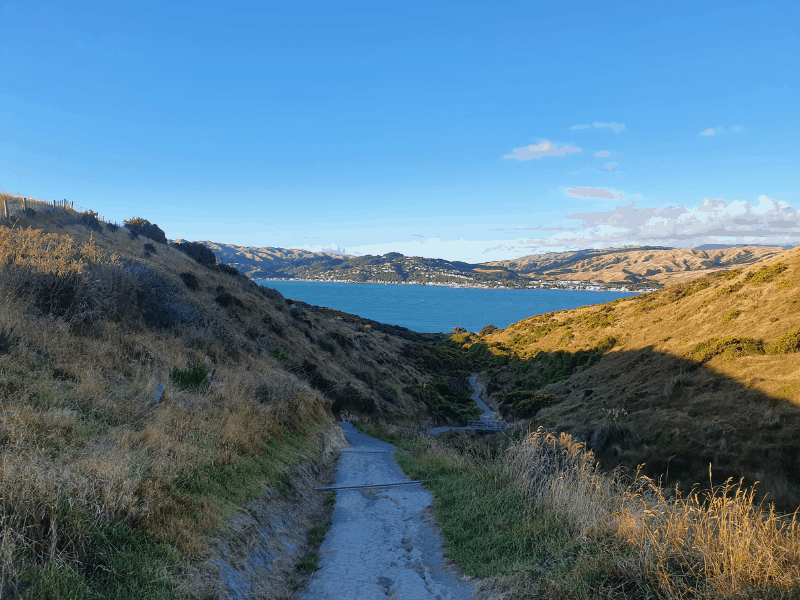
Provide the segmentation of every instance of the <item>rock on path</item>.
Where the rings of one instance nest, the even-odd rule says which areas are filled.
[[[302,596],[303,600],[369,600],[391,598],[401,600],[457,600],[474,598],[473,586],[463,581],[459,575],[447,569],[442,550],[442,540],[430,519],[428,510],[433,496],[418,483],[396,487],[347,490],[338,490],[331,526],[321,547],[319,568]],[[358,432],[350,423],[341,423],[350,446],[341,452],[334,486],[352,486],[409,481],[393,459],[394,446]]]

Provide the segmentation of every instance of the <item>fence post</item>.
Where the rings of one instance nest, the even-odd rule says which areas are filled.
[[[3,197],[3,206],[5,219],[9,219],[9,212],[8,208],[7,199]]]
[[[23,198],[23,212],[27,214],[27,199],[25,198]]]

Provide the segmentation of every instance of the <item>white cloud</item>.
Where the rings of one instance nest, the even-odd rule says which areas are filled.
[[[704,136],[713,136],[715,135],[715,131],[712,127],[701,132],[699,135]]]
[[[573,197],[611,199],[624,199],[624,193],[601,188],[585,187],[573,187],[571,188],[565,188],[568,194]]]
[[[335,243],[330,244],[326,245],[316,244],[318,245],[305,244],[300,247],[301,249],[312,252],[321,252],[337,254],[342,254],[340,255],[348,254],[345,248],[341,247]]]
[[[579,222],[576,227],[564,229],[544,238],[523,240],[525,247],[546,250],[561,250],[594,247],[609,247],[632,244],[690,247],[713,243],[720,244],[800,245],[800,211],[794,209],[786,202],[777,202],[762,194],[756,206],[744,201],[727,201],[706,197],[698,207],[679,206],[637,209],[633,203],[610,210],[569,215],[567,219]],[[573,188],[569,194],[588,197],[591,192],[572,194],[573,190],[596,190],[600,198],[607,198],[612,192],[595,188]],[[548,231],[543,227],[532,230]]]
[[[603,150],[604,151],[599,151],[595,153],[595,157],[604,158],[610,157],[611,153],[609,151]]]
[[[572,126],[568,129],[573,130],[578,130],[587,129],[591,128],[591,126],[587,124],[577,124]]]
[[[559,148],[557,143],[552,143],[545,139],[539,145],[530,145],[525,147],[513,149],[513,154],[506,155],[502,158],[509,158],[521,161],[536,159],[546,156],[564,156],[568,153],[573,153],[582,152],[581,148],[566,145]]]
[[[607,163],[604,165],[606,169],[610,172],[612,172],[613,171],[613,167],[618,165],[617,161],[611,163]]]
[[[613,130],[617,134],[626,128],[626,125],[624,124],[613,122],[608,123],[594,122],[593,125],[596,128],[609,128]]]

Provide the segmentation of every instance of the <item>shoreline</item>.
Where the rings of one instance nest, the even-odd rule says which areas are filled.
[[[639,290],[633,290],[625,288],[607,288],[599,289],[593,288],[589,289],[585,288],[563,285],[557,285],[549,287],[512,287],[498,286],[492,287],[437,283],[378,282],[371,281],[367,282],[362,282],[333,280],[329,281],[312,279],[305,279],[267,278],[265,279],[251,279],[258,284],[273,281],[308,283],[329,283],[363,285],[385,285],[431,287],[447,287],[457,289],[498,290],[526,290],[531,291],[544,290],[567,291],[606,292],[637,294],[650,293],[648,292],[657,291],[658,288]]]

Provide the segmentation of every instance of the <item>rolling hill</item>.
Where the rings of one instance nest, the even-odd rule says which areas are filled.
[[[628,247],[617,249],[591,250],[533,255],[513,260],[477,264],[418,257],[407,257],[396,252],[380,256],[354,256],[272,248],[245,247],[206,241],[205,245],[215,253],[220,261],[235,267],[253,279],[292,279],[373,283],[448,285],[472,287],[610,289],[644,290],[657,289],[667,284],[741,265],[748,265],[780,254],[785,248],[752,246],[709,250],[679,249],[656,247]]]

